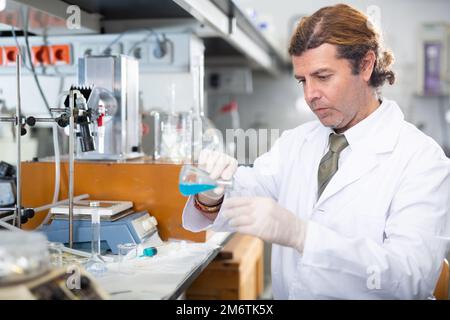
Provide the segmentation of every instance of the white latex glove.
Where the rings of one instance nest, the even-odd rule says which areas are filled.
[[[270,198],[262,197],[236,197],[226,199],[222,205],[222,213],[225,218],[229,219],[229,225],[235,228],[237,232],[258,237],[265,241],[294,248],[300,252],[303,252],[304,241],[306,236],[307,226],[307,221],[302,220]]]
[[[209,173],[209,177],[215,180],[219,178],[225,180],[231,180],[238,167],[238,163],[237,160],[231,157],[226,154],[215,151],[205,149],[200,152],[199,157],[198,166],[202,169]],[[201,193],[201,195],[205,196],[212,200],[217,200],[221,198],[224,194],[224,187],[218,187],[214,189],[206,192]]]

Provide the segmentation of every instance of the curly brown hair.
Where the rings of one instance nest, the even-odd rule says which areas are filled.
[[[325,7],[317,11],[312,15],[301,19],[290,41],[289,52],[290,56],[299,56],[308,49],[316,48],[325,43],[332,44],[337,46],[338,58],[344,58],[350,61],[353,74],[359,74],[362,60],[371,49],[376,56],[375,66],[368,84],[377,89],[387,81],[392,85],[395,81],[395,75],[391,68],[394,58],[392,53],[388,50],[383,49],[380,35],[369,20],[366,15],[350,6],[343,4],[338,5]]]

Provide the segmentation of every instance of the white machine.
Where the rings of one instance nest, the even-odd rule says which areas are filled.
[[[132,210],[133,202],[125,201],[111,201],[79,200],[74,203],[73,240],[73,248],[89,252],[91,250],[92,230],[91,214],[92,216],[94,208],[89,205],[94,202],[99,206],[95,207],[100,217],[100,235],[101,249],[102,253],[111,252],[113,255],[118,253],[117,244],[130,243],[139,244],[153,237],[160,241],[157,228],[157,221],[154,217],[149,215],[146,211],[136,212]],[[67,204],[51,208],[52,220],[50,224],[42,226],[39,230],[46,234],[47,238],[52,242],[69,243],[68,232],[69,225],[68,220],[69,209]]]

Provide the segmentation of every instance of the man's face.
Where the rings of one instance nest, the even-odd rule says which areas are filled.
[[[366,107],[364,101],[367,94],[368,83],[363,79],[362,74],[357,75],[353,75],[350,63],[347,59],[337,59],[337,47],[326,43],[316,48],[307,50],[300,56],[293,56],[292,59],[295,77],[303,86],[305,99],[307,103],[323,125],[334,129],[338,132],[342,132],[354,125],[366,116],[364,108]]]

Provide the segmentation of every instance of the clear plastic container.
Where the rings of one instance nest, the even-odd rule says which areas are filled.
[[[4,285],[14,283],[19,283],[35,277],[47,272],[50,268],[50,263],[49,254],[47,246],[47,239],[44,234],[38,232],[8,231],[0,231],[0,285]]]

